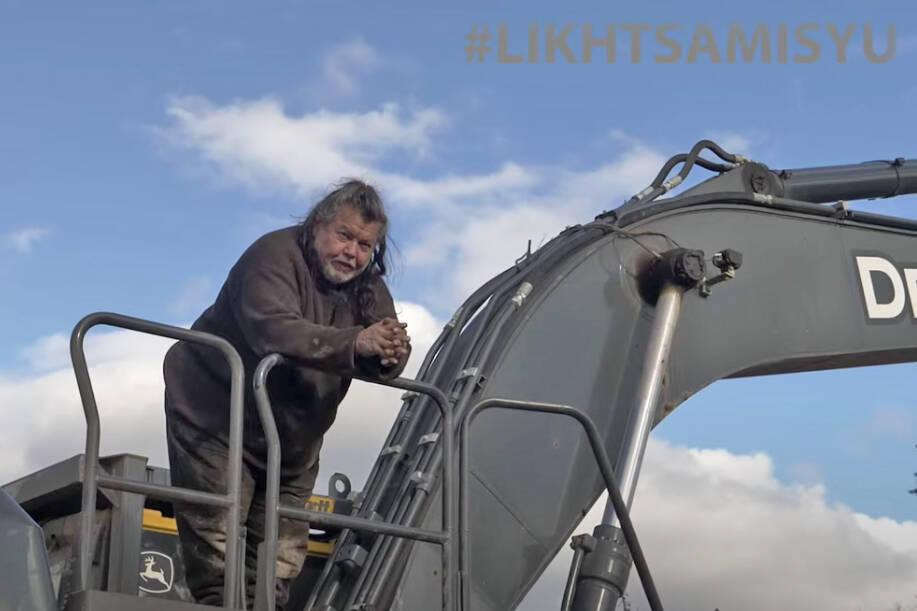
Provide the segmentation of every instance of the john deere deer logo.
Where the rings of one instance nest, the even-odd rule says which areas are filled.
[[[141,561],[144,567],[139,574],[139,589],[145,592],[155,594],[162,594],[170,591],[172,587],[173,577],[173,566],[171,557],[159,552],[149,551],[141,553]]]

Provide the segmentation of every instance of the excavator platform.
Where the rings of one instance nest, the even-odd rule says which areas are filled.
[[[95,542],[96,554],[93,560],[92,579],[95,589],[77,593],[65,601],[61,597],[61,606],[70,609],[126,609],[132,604],[142,605],[136,609],[161,609],[164,600],[180,603],[168,609],[213,608],[194,604],[185,582],[183,564],[171,504],[141,495],[104,490],[99,496],[96,507]],[[85,456],[77,455],[5,485],[1,491],[25,513],[42,535],[42,548],[47,554],[51,589],[55,599],[71,588],[74,546],[78,531]],[[149,465],[146,457],[122,454],[100,458],[101,472],[121,475],[152,484],[169,485],[169,469]],[[331,552],[339,529],[331,528],[323,532],[313,532],[308,543],[308,558],[296,586],[300,590],[311,586]],[[313,495],[305,507],[318,512],[350,515],[354,503],[344,495]],[[335,482],[342,482],[349,494],[349,482],[342,474],[334,474],[329,490],[336,493]]]

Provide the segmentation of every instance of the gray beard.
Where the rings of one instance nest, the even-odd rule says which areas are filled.
[[[348,283],[360,275],[368,267],[368,263],[363,268],[354,270],[346,274],[346,277],[342,277],[343,272],[334,267],[334,260],[331,260],[321,265],[321,270],[326,280],[330,283],[336,285],[340,285]]]
[[[322,283],[329,285],[336,290],[346,290],[353,286],[355,282],[368,267],[372,263],[369,261],[361,270],[356,270],[345,280],[338,279],[340,272],[332,267],[331,260],[327,264],[323,264],[313,244],[309,243],[305,249],[307,256],[307,263],[312,270],[315,275],[319,276]],[[316,270],[319,274],[315,274]]]

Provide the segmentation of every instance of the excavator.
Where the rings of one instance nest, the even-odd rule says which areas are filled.
[[[851,208],[850,201],[894,197],[917,192],[917,159],[902,159],[777,171],[705,139],[666,162],[649,186],[615,209],[601,212],[592,221],[570,227],[484,284],[458,308],[424,358],[416,379],[400,378],[384,383],[404,390],[401,408],[361,491],[353,491],[346,476],[334,475],[329,497],[314,497],[306,507],[280,505],[277,494],[280,448],[265,383],[273,368],[288,366],[281,354],[266,355],[250,380],[245,377],[238,355],[222,338],[113,313],[95,312],[77,323],[71,338],[71,355],[87,422],[86,453],[6,485],[1,496],[0,610],[201,610],[180,586],[182,569],[169,507],[175,499],[224,507],[231,517],[225,571],[225,608],[245,609],[237,483],[220,495],[169,486],[168,472],[136,456],[99,457],[99,418],[82,344],[90,328],[105,325],[206,344],[223,352],[233,372],[229,473],[239,475],[243,386],[252,383],[269,448],[265,542],[260,546],[256,611],[274,609],[274,564],[278,518],[307,519],[313,531],[310,559],[294,585],[287,609],[314,611],[505,611],[516,608],[559,550],[568,543],[574,549],[561,611],[608,611],[615,609],[634,570],[653,610],[678,608],[654,577],[629,515],[650,431],[694,393],[721,379],[917,361],[917,221]],[[600,524],[589,533],[571,535],[605,490],[609,500]],[[699,168],[712,174],[675,195],[669,194]]]

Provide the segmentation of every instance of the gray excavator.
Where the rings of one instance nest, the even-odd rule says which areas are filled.
[[[278,504],[279,442],[264,381],[284,357],[268,354],[248,381],[233,347],[218,337],[111,313],[93,313],[75,325],[70,350],[87,421],[86,453],[6,485],[1,496],[0,610],[203,610],[186,596],[170,501],[183,500],[225,507],[231,519],[226,562],[225,607],[242,609],[238,484],[222,495],[172,487],[166,472],[135,456],[98,457],[100,423],[82,345],[88,329],[102,324],[207,344],[223,352],[233,371],[229,474],[239,474],[243,383],[252,383],[269,447],[266,538],[260,549],[256,610],[272,609],[278,517],[308,520],[315,531],[309,562],[294,585],[287,609],[318,611],[504,611],[516,608],[555,555],[567,542],[575,549],[561,605],[563,611],[612,611],[634,569],[652,609],[677,608],[677,601],[665,601],[665,583],[655,583],[628,514],[650,430],[693,394],[719,379],[916,361],[917,350],[917,221],[853,209],[847,202],[917,193],[917,159],[777,171],[703,140],[686,153],[671,157],[648,187],[616,209],[598,214],[592,222],[570,227],[480,287],[461,305],[426,355],[415,380],[400,378],[386,384],[405,390],[402,407],[361,491],[353,491],[344,476],[335,475],[329,495],[300,508]],[[610,497],[602,521],[590,534],[570,535],[605,489]],[[663,197],[698,167],[715,174],[672,197]]]

